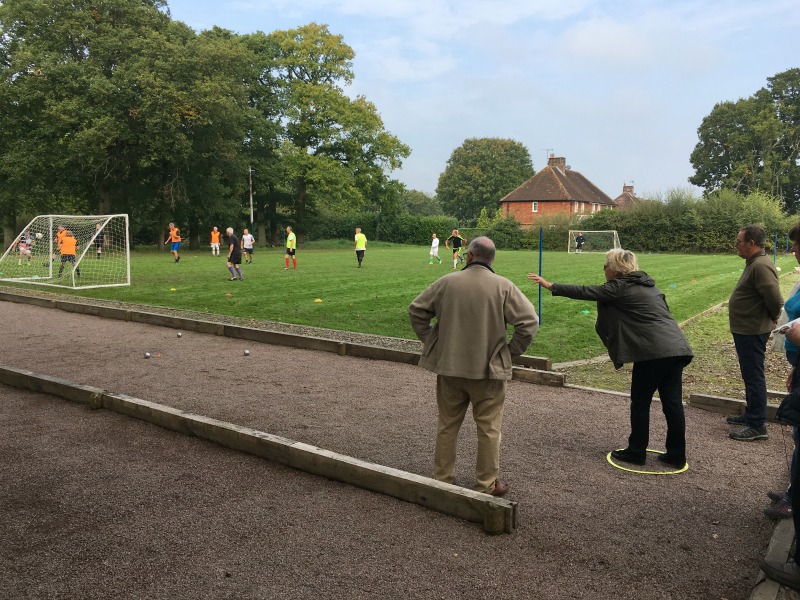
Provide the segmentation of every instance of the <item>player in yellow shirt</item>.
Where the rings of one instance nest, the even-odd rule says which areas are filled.
[[[210,241],[212,256],[220,256],[220,245],[221,233],[215,225],[210,233]]]
[[[288,270],[290,257],[292,258],[293,264],[293,269],[297,269],[297,263],[295,254],[296,250],[296,236],[291,226],[286,226],[286,232],[287,236],[286,241],[285,266],[285,270]]]
[[[175,263],[178,263],[180,259],[179,252],[181,241],[180,230],[176,227],[174,223],[169,223],[169,236],[164,245],[171,242],[171,251],[175,259]]]
[[[367,245],[367,240],[366,236],[362,233],[360,228],[356,228],[355,231],[354,246],[357,257],[358,263],[358,268],[361,268],[362,263]]]
[[[58,278],[62,278],[62,273],[64,269],[65,263],[70,262],[73,266],[76,277],[80,277],[80,269],[76,266],[76,256],[78,247],[77,240],[73,237],[73,233],[69,230],[65,230],[60,244],[61,264],[58,274]]]

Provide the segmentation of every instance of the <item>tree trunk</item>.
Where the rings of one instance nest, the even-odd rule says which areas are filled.
[[[111,211],[111,194],[105,186],[100,186],[98,189],[99,202],[98,206],[98,210],[99,214],[104,215],[112,214]]]
[[[2,246],[0,248],[4,249],[11,245],[11,242],[16,239],[18,233],[16,223],[16,209],[12,204],[5,212],[3,216],[3,233],[4,237]],[[2,254],[2,250],[0,250],[0,254]]]
[[[305,232],[306,228],[305,225],[305,212],[307,197],[307,185],[305,179],[301,177],[297,181],[298,185],[297,186],[296,211],[296,221],[294,229],[300,232]]]
[[[200,247],[200,228],[198,220],[196,217],[190,217],[189,222],[189,248],[192,250],[198,250]]]
[[[264,202],[260,199],[256,202],[256,220],[257,224],[256,231],[256,236],[257,240],[256,243],[258,247],[265,248],[269,246],[266,234]]]

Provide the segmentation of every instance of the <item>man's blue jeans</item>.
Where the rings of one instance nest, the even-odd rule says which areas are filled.
[[[746,403],[745,418],[747,426],[757,428],[764,427],[766,419],[767,391],[765,373],[765,356],[766,344],[770,334],[766,333],[754,335],[732,334],[738,358],[741,375],[745,385],[745,397]]]

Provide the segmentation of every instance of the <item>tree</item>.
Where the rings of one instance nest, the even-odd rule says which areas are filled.
[[[699,141],[690,157],[695,173],[688,181],[703,188],[708,192],[725,189],[744,194],[758,191],[782,198],[788,210],[796,213],[800,207],[800,104],[800,69],[792,69],[768,78],[768,85],[749,97],[733,102],[728,101],[717,104],[698,129]]]
[[[400,196],[400,202],[404,211],[414,215],[426,216],[443,215],[444,213],[441,205],[436,198],[422,191],[404,189]]]
[[[472,138],[466,140],[460,147],[453,151],[444,172],[440,175],[436,192],[437,197],[446,213],[456,217],[462,222],[474,222],[485,206],[491,218],[499,208],[501,198],[534,175],[534,171],[529,152],[523,144],[514,140],[493,138]]]
[[[277,151],[281,161],[281,170],[292,184],[293,209],[296,229],[302,232],[310,213],[320,208],[336,212],[357,210],[369,207],[382,209],[387,202],[396,202],[396,196],[386,174],[399,167],[411,150],[386,130],[375,106],[363,97],[349,99],[342,88],[353,80],[352,63],[355,53],[343,41],[341,36],[331,34],[326,26],[312,23],[293,30],[277,31],[269,36],[274,55],[269,79],[276,84],[279,107],[278,117],[284,126]]]

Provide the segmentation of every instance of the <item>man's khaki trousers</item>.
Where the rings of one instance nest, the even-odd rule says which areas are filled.
[[[506,381],[491,379],[480,380],[437,375],[437,401],[439,416],[434,462],[434,479],[448,483],[453,483],[454,475],[458,434],[468,407],[471,403],[473,415],[477,429],[477,461],[475,473],[475,491],[490,493],[499,474],[500,460],[500,437],[506,388]]]

